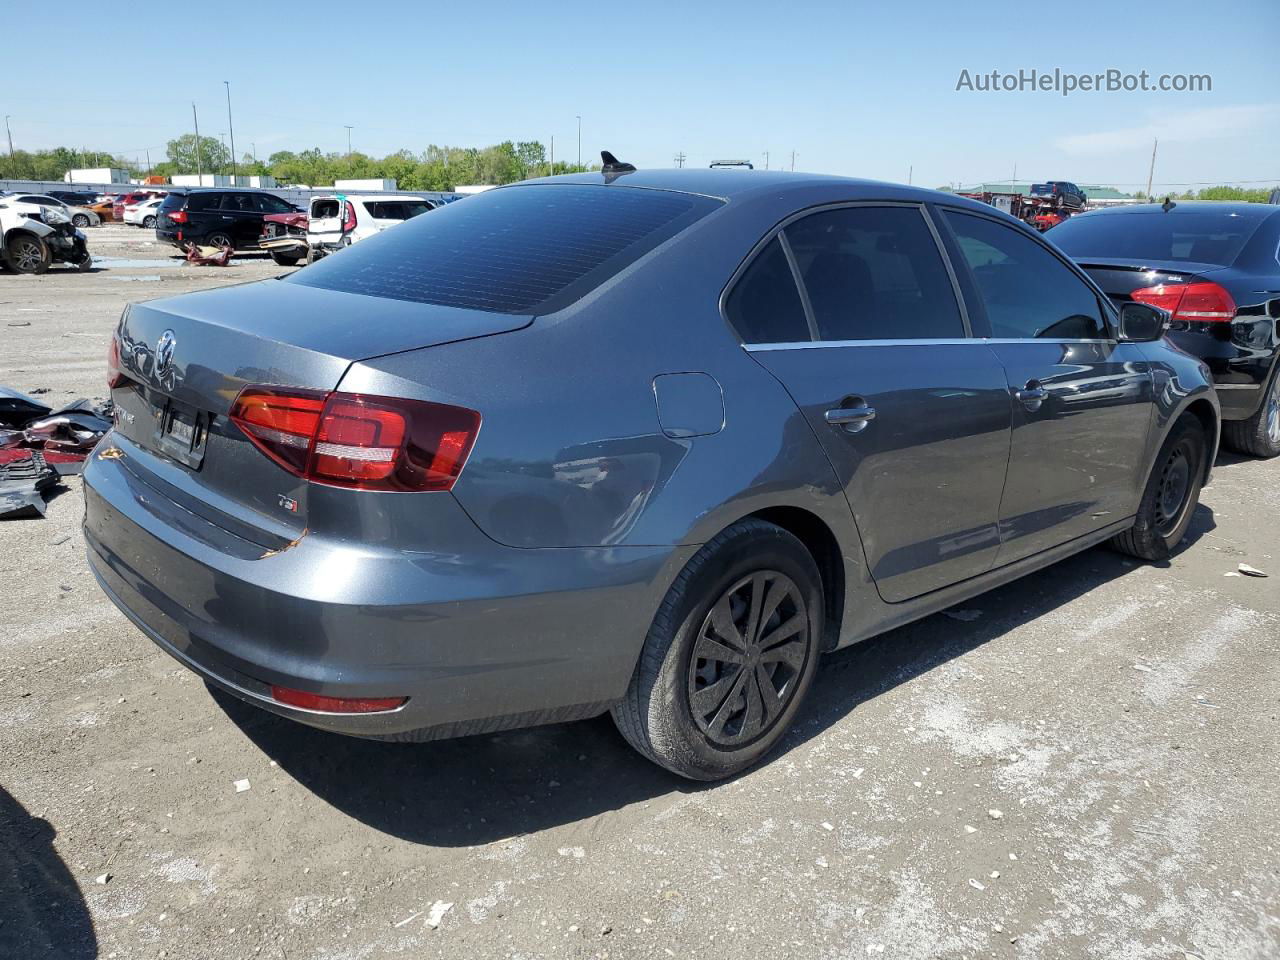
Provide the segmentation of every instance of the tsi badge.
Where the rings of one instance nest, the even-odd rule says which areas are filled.
[[[292,498],[281,494],[278,496],[279,506],[291,512],[296,513],[298,509],[298,501]]]

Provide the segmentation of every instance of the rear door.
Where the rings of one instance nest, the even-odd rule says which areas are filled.
[[[258,208],[255,196],[249,193],[235,192],[224,193],[220,211],[220,215],[224,228],[230,232],[237,250],[257,245],[261,233],[262,215]]]
[[[947,210],[943,216],[958,254],[953,258],[965,272],[975,330],[984,334],[1006,371],[1013,404],[1013,430],[1008,473],[1000,514],[1000,565],[1029,556],[1134,515],[1145,479],[1145,452],[1153,414],[1151,371],[1140,345],[1116,342],[1110,319],[1094,289],[1044,241],[1014,226],[977,213]]]
[[[313,242],[337,242],[341,232],[343,201],[336,197],[322,197],[312,199],[310,206],[308,231],[309,237]]]
[[[757,254],[726,300],[726,311],[755,358],[787,387],[842,480],[879,593],[890,602],[902,601],[987,571],[998,551],[998,511],[1009,452],[1011,412],[1003,369],[986,344],[968,337],[964,313],[926,212],[917,205],[857,204],[821,210],[791,222]]]

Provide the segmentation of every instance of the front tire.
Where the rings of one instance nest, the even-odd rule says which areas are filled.
[[[43,274],[48,270],[53,258],[48,244],[39,238],[28,234],[20,234],[10,238],[4,249],[6,263],[14,272],[22,274]]]
[[[710,781],[735,775],[763,757],[787,731],[811,684],[816,670],[823,629],[823,587],[814,558],[796,537],[776,525],[752,518],[735,524],[704,545],[685,567],[667,593],[649,631],[625,697],[611,711],[619,731],[637,751],[659,765],[690,779]]]
[[[1134,526],[1111,539],[1112,546],[1121,552],[1152,562],[1165,561],[1185,535],[1195,511],[1205,473],[1208,445],[1203,426],[1194,414],[1184,413],[1174,424],[1156,459],[1140,504]]]
[[[142,226],[147,229],[154,229],[156,222],[156,217],[150,215],[144,218]]]
[[[72,219],[72,223],[79,228],[86,228],[90,226],[90,220],[85,214],[75,214]]]
[[[1253,416],[1243,420],[1223,422],[1222,431],[1224,444],[1236,452],[1262,458],[1273,458],[1280,454],[1280,367],[1272,375],[1271,382],[1259,408]]]

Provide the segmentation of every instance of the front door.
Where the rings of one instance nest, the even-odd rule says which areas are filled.
[[[1000,516],[1002,546],[997,564],[1010,563],[1134,515],[1145,481],[1143,456],[1153,413],[1151,371],[1139,345],[1118,342],[1095,290],[1042,241],[986,216],[950,210],[944,215],[959,250],[960,269],[968,269],[974,289],[970,311],[976,330],[990,334],[989,344],[1006,371],[1013,407],[1013,430],[1008,474]]]
[[[842,480],[877,588],[885,601],[899,602],[982,573],[992,567],[998,550],[998,511],[1009,451],[1010,401],[1003,369],[986,344],[969,338],[954,287],[923,209],[914,205],[852,205],[819,211],[791,223],[754,259],[725,304],[753,356],[787,387]],[[750,315],[761,307],[791,314],[789,342],[770,342],[770,325]]]

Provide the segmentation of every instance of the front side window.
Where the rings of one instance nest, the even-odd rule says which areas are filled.
[[[775,237],[753,260],[734,286],[725,302],[725,309],[729,322],[744,343],[757,344],[802,342],[811,340],[809,327],[795,278],[780,241]]]
[[[1091,288],[1040,243],[1010,227],[983,217],[949,210],[945,214],[956,236],[957,244],[972,273],[989,320],[992,338],[1096,339],[1110,336],[1098,300]]]
[[[784,228],[811,305],[819,340],[932,339],[964,338],[966,333],[952,284],[933,236],[917,207],[850,207],[815,213]]]

